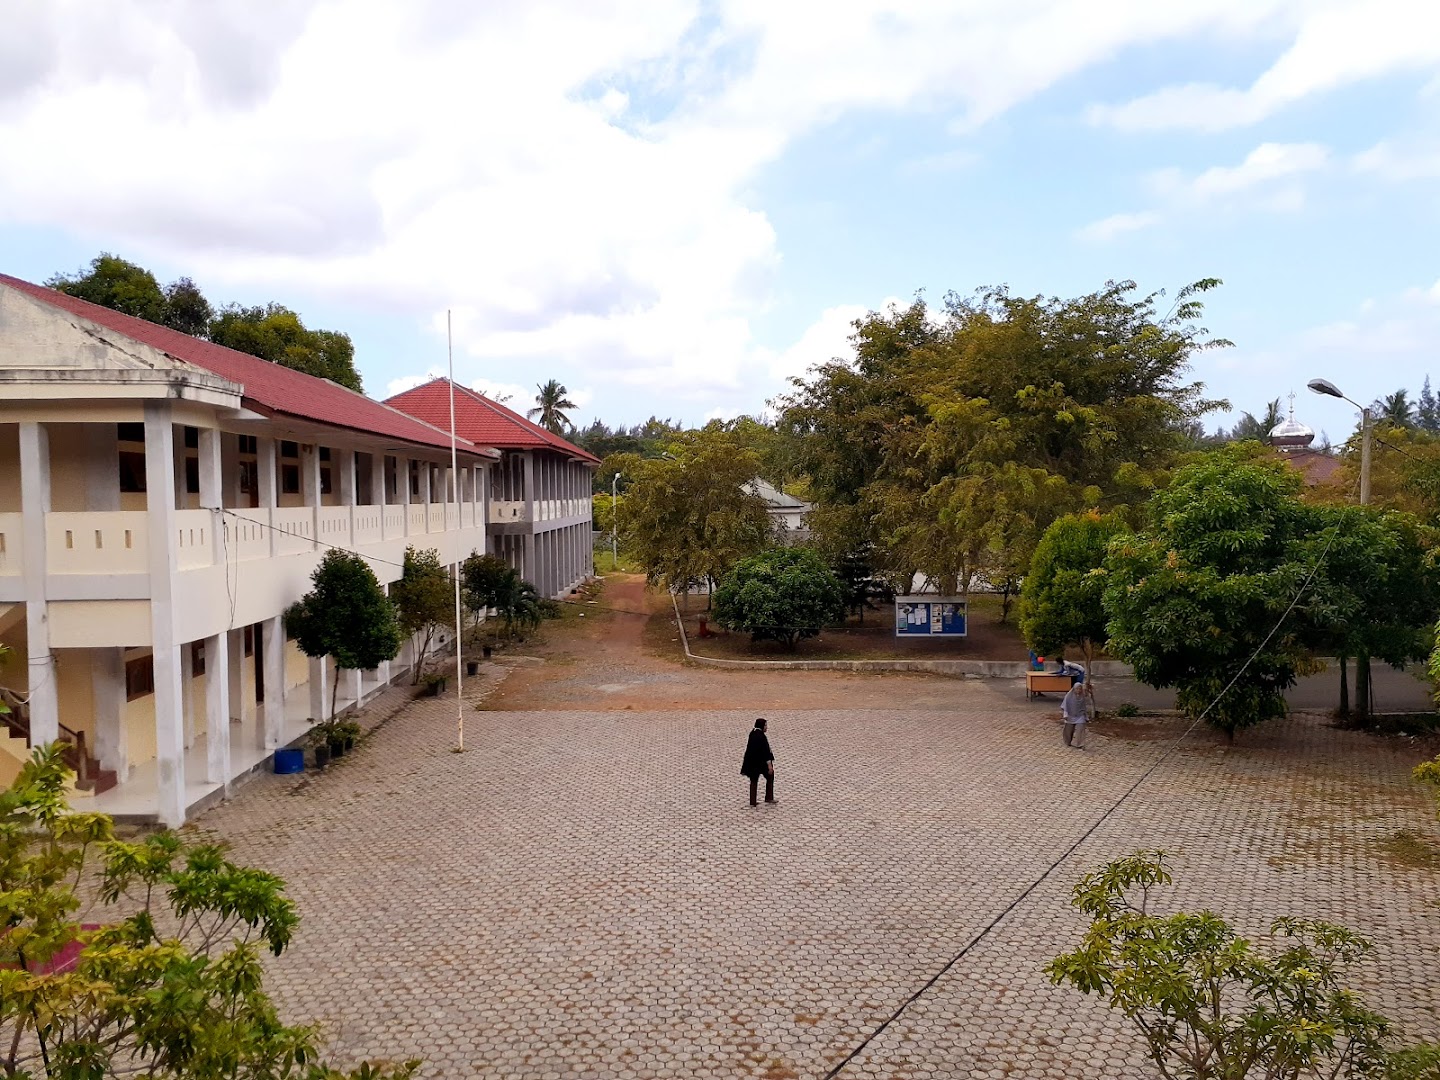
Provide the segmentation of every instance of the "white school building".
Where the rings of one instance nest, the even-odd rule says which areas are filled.
[[[12,710],[0,725],[0,784],[9,784],[32,745],[63,739],[79,774],[75,796],[91,809],[173,825],[308,729],[308,718],[326,715],[326,661],[306,658],[286,636],[281,614],[310,588],[310,574],[328,545],[359,551],[385,584],[398,579],[405,547],[434,548],[449,566],[486,547],[491,468],[501,464],[501,452],[460,438],[457,470],[452,470],[448,431],[331,383],[0,274],[0,642],[11,654],[0,670],[0,694]],[[363,702],[415,661],[411,644],[393,664],[341,677],[340,706]]]

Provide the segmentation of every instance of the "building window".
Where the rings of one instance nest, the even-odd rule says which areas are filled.
[[[419,473],[419,468],[418,463],[411,462],[409,473],[410,493],[413,498],[418,498],[420,492]]]
[[[198,494],[200,489],[199,459],[187,457],[185,461],[185,489],[187,493]]]
[[[320,485],[322,495],[329,495],[332,491],[332,486],[331,469],[327,467],[323,467],[320,471]]]
[[[241,493],[249,495],[258,493],[258,463],[254,461],[242,461],[238,462],[239,470],[239,489]]]
[[[243,655],[247,657],[253,656],[254,652],[254,629],[253,625],[248,625],[243,628]]]
[[[145,440],[145,426],[143,422],[139,423],[117,423],[117,440],[123,442],[133,442],[143,444]]]
[[[300,478],[300,470],[298,465],[283,464],[280,469],[281,479],[281,490],[283,494],[299,494],[301,489]]]
[[[144,452],[123,450],[118,453],[119,471],[119,488],[122,493],[142,493],[146,492],[146,458]]]
[[[203,640],[190,643],[192,670],[192,675],[197,676],[204,675],[206,670],[205,661],[205,648]]]
[[[249,454],[253,455],[258,453],[258,441],[256,436],[243,434],[238,436],[238,449],[240,454]]]
[[[298,443],[294,441],[281,441],[280,446],[280,457],[291,459],[299,459],[299,450]]]
[[[331,449],[328,447],[322,446],[318,448],[319,461],[326,462],[331,461]]]
[[[197,449],[199,445],[198,437],[199,433],[198,428],[190,426],[183,426],[183,444],[185,448],[192,449]]]
[[[154,680],[153,655],[147,655],[128,660],[125,665],[126,701],[132,701],[154,693]]]

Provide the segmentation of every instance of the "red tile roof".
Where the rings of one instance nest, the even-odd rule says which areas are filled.
[[[156,349],[172,357],[241,385],[246,403],[258,405],[261,410],[375,435],[407,443],[450,449],[448,413],[443,424],[432,425],[337,384],[46,288],[0,273],[0,286],[8,286],[33,298]],[[468,453],[488,455],[485,445],[474,445],[462,435],[457,446]]]
[[[1299,448],[1279,453],[1280,458],[1300,472],[1308,486],[1319,486],[1330,482],[1341,467],[1342,462],[1338,457],[1310,448]]]
[[[548,448],[587,463],[599,464],[598,458],[517,413],[469,388],[455,384],[455,407],[456,429],[465,438],[491,446],[507,449]],[[435,425],[449,429],[449,380],[441,377],[387,399],[387,404]]]

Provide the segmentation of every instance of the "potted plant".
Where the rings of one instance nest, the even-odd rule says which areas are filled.
[[[444,693],[447,683],[447,677],[442,673],[436,672],[425,676],[422,682],[426,696],[437,697]]]
[[[331,757],[336,758],[343,756],[347,748],[341,728],[340,722],[333,720],[324,723],[325,735]]]
[[[346,752],[353,751],[361,732],[360,725],[354,721],[342,721],[335,724],[336,733],[343,745]]]
[[[331,755],[328,740],[328,734],[325,729],[327,725],[320,725],[315,727],[308,733],[306,741],[313,751],[316,769],[323,771],[329,762]]]

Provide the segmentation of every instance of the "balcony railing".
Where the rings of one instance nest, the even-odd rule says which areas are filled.
[[[329,546],[357,549],[387,541],[413,538],[414,542],[472,527],[479,518],[473,506],[417,505],[408,506],[345,506],[227,509],[222,516],[205,509],[175,511],[172,539],[177,569],[183,571],[210,566],[220,561],[237,562],[314,552]],[[53,575],[112,575],[149,573],[150,540],[148,514],[144,511],[51,512],[45,516],[45,556],[47,572]],[[23,514],[0,512],[0,577],[15,578],[24,574]]]

